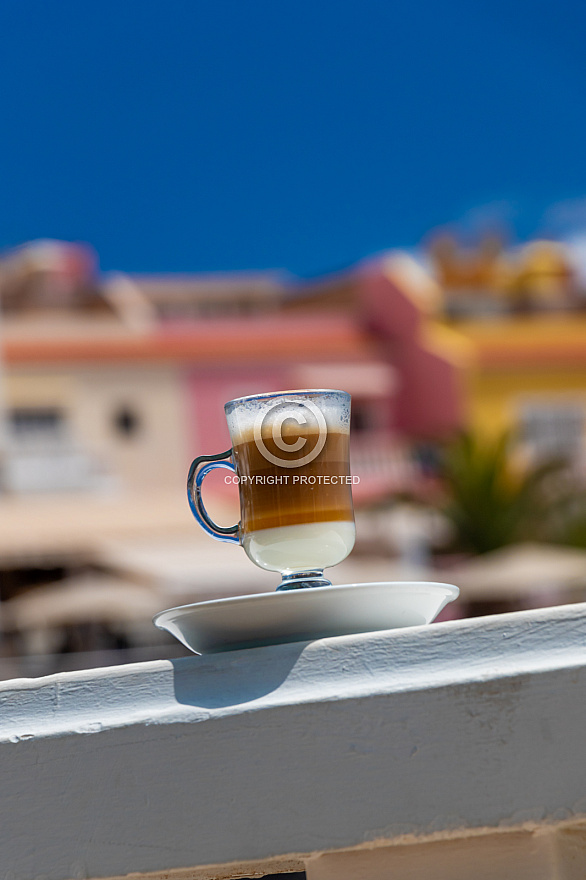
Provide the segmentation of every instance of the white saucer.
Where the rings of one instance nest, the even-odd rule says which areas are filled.
[[[373,583],[332,586],[267,593],[208,601],[172,608],[158,613],[153,619],[155,626],[170,633],[193,652],[203,654],[335,636],[384,630],[430,623],[447,603],[459,597],[459,588],[448,584],[421,582],[379,582]]]

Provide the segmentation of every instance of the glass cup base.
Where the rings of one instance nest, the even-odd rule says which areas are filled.
[[[281,584],[277,587],[277,591],[283,591],[297,589],[304,589],[327,586],[332,586],[331,581],[323,577],[323,571],[313,571],[297,572],[290,574],[283,574]]]

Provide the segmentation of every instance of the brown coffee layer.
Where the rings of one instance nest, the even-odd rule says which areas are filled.
[[[353,521],[353,512],[348,453],[349,433],[328,432],[323,448],[313,461],[296,467],[295,462],[310,454],[320,439],[317,433],[305,432],[300,425],[297,435],[287,431],[286,442],[290,445],[298,436],[307,441],[299,451],[291,452],[280,449],[271,437],[263,437],[267,451],[276,457],[292,463],[291,467],[279,466],[266,459],[253,438],[237,444],[232,452],[240,481],[241,527],[243,534],[263,529],[325,521]]]

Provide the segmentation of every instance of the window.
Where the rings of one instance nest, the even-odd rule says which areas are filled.
[[[376,401],[354,398],[352,402],[350,430],[352,435],[360,434],[361,435],[374,431],[379,427],[379,412],[381,405],[379,401]]]
[[[135,410],[131,406],[123,405],[115,413],[113,419],[114,429],[118,435],[128,439],[132,438],[140,431],[141,425],[141,419]]]
[[[544,401],[524,402],[520,407],[520,438],[538,459],[557,458],[573,459],[579,454],[583,446],[585,413],[585,406],[579,401]]]
[[[11,410],[9,414],[9,427],[11,436],[17,445],[40,447],[45,448],[62,444],[67,437],[67,428],[65,414],[63,410],[51,407],[23,407]]]

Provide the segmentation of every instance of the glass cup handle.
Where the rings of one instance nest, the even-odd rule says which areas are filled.
[[[210,535],[220,541],[239,543],[239,524],[227,528],[218,526],[208,515],[203,502],[201,488],[205,476],[213,469],[225,469],[236,473],[233,463],[223,460],[230,458],[232,454],[232,449],[217,455],[203,455],[196,458],[190,466],[187,484],[188,499],[191,511],[201,527]]]

